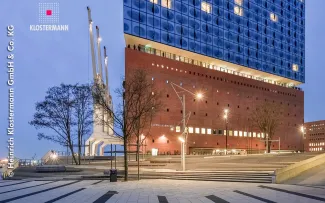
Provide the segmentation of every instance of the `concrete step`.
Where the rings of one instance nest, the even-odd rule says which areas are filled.
[[[219,171],[213,172],[194,172],[162,172],[161,173],[157,172],[143,172],[140,176],[141,179],[165,179],[182,180],[186,180],[209,181],[215,181],[236,182],[241,182],[264,183],[272,183],[272,173],[268,172],[241,172],[231,171],[217,172]],[[137,179],[137,173],[129,174],[130,179]]]
[[[272,177],[254,178],[235,177],[227,177],[223,178],[219,177],[166,177],[160,176],[162,177],[141,176],[140,174],[140,179],[163,179],[182,180],[187,180],[206,181],[215,181],[234,182],[240,182],[259,183],[272,183]],[[130,180],[135,179],[137,179],[137,176],[129,176],[129,178]]]

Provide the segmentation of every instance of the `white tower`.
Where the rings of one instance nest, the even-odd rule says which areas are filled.
[[[99,154],[100,156],[104,155],[104,149],[106,145],[113,144],[123,144],[123,140],[115,136],[112,129],[113,125],[113,119],[110,115],[104,114],[104,110],[99,107],[94,102],[94,113],[93,117],[94,121],[93,128],[93,133],[86,142],[85,155],[94,156],[98,155],[97,153],[99,147]],[[91,11],[89,7],[87,7],[88,13],[89,28],[90,44],[92,61],[93,77],[94,83],[105,85],[106,91],[106,100],[111,109],[113,105],[112,102],[112,98],[110,94],[108,82],[108,58],[106,52],[106,47],[104,47],[104,55],[105,77],[105,84],[103,80],[102,68],[101,49],[100,44],[102,39],[99,33],[99,28],[100,27],[96,26],[97,38],[97,46],[98,66],[98,70],[96,67],[96,63],[95,50],[93,38],[93,23],[91,17]],[[98,122],[98,118],[102,121],[103,122]]]

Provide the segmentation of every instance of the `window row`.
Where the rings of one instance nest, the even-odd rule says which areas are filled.
[[[232,18],[231,15],[227,17],[222,16],[218,16],[206,18],[194,18],[176,13],[168,12],[167,14],[160,16],[153,14],[135,10],[125,7],[124,10],[124,18],[138,21],[142,23],[149,22],[147,23],[157,24],[157,22],[165,20],[172,23],[177,23],[183,25],[194,26],[200,23],[205,23],[212,26],[223,27],[230,29],[236,29],[235,32],[240,26],[242,29],[246,28],[253,29],[257,31],[262,33],[266,29],[279,32],[280,33],[288,35],[288,31],[285,32],[285,30],[292,30],[292,33],[295,32],[302,34],[304,34],[304,25],[298,25],[290,21],[283,22],[278,24],[272,23],[275,20],[280,21],[275,14],[270,14],[271,18],[272,19],[264,18],[258,21],[254,21],[242,19]],[[197,29],[195,26],[193,29]]]
[[[325,146],[325,143],[323,142],[321,143],[309,143],[309,146]]]
[[[324,148],[322,147],[320,148],[309,148],[309,151],[324,151]]]
[[[223,82],[229,82],[235,84],[253,88],[258,89],[265,91],[276,93],[283,95],[289,96],[296,97],[296,94],[289,93],[276,90],[272,90],[272,89],[259,86],[241,82],[238,81],[228,80],[226,78],[211,76],[212,75],[203,74],[198,72],[188,71],[183,71],[183,70],[153,63],[151,65],[155,67],[158,67],[165,68],[168,70],[173,70],[190,74],[199,76],[204,77],[208,79],[219,80]],[[234,71],[230,71],[227,69],[222,67],[216,66],[211,66],[207,64],[202,65],[202,63],[198,63],[188,62],[183,58],[182,59],[178,58],[175,59],[175,60],[202,66],[206,68],[213,69],[219,71],[244,77],[257,80],[268,83],[275,84],[282,86],[285,86],[279,83],[275,83],[274,81],[256,77],[249,75],[243,74],[239,72]],[[169,82],[167,79],[166,81],[167,85]],[[296,88],[296,89],[301,90],[300,88]],[[169,55],[165,57],[169,58]],[[154,80],[154,77],[152,77],[152,80]],[[170,58],[173,59],[175,58]]]
[[[205,135],[205,134],[209,135],[213,134],[214,135],[221,135],[226,136],[226,135],[230,136],[241,137],[249,137],[262,138],[266,137],[264,133],[252,132],[243,131],[233,130],[229,130],[215,129],[207,128],[191,127],[187,127],[187,132],[190,134],[200,134]],[[181,127],[176,125],[175,132],[181,132]]]

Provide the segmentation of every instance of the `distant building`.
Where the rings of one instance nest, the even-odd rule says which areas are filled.
[[[143,150],[149,152],[158,150],[158,154],[180,154],[180,143],[178,138],[183,131],[181,126],[182,112],[182,106],[170,84],[172,82],[192,92],[200,92],[204,93],[204,99],[200,101],[196,100],[189,95],[186,100],[186,112],[192,112],[187,125],[189,134],[186,152],[191,154],[214,153],[225,148],[225,121],[222,114],[225,109],[229,109],[228,128],[228,149],[243,149],[256,152],[263,152],[265,148],[265,135],[251,125],[250,114],[259,105],[266,101],[271,101],[278,104],[283,110],[281,114],[281,123],[273,139],[281,139],[280,146],[281,150],[301,151],[303,147],[303,142],[299,127],[304,123],[304,93],[298,86],[305,82],[305,2],[301,0],[276,0],[272,1],[258,0],[253,1],[243,0],[124,0],[124,31],[126,44],[125,55],[126,74],[133,69],[142,68],[147,70],[155,83],[164,91],[164,101],[167,107],[155,118],[151,131],[151,137],[145,141],[146,146]],[[271,148],[276,151],[279,147],[279,143],[273,142]]]
[[[304,145],[305,151],[311,152],[320,151],[325,151],[325,120],[320,120],[322,121],[317,121],[309,122],[305,123],[304,128],[305,126],[305,141],[304,139],[305,147]]]

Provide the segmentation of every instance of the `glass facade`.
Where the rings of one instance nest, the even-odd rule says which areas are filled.
[[[297,81],[301,82],[305,82],[305,4],[304,0],[124,0],[124,32],[128,34],[200,54],[277,75]]]

